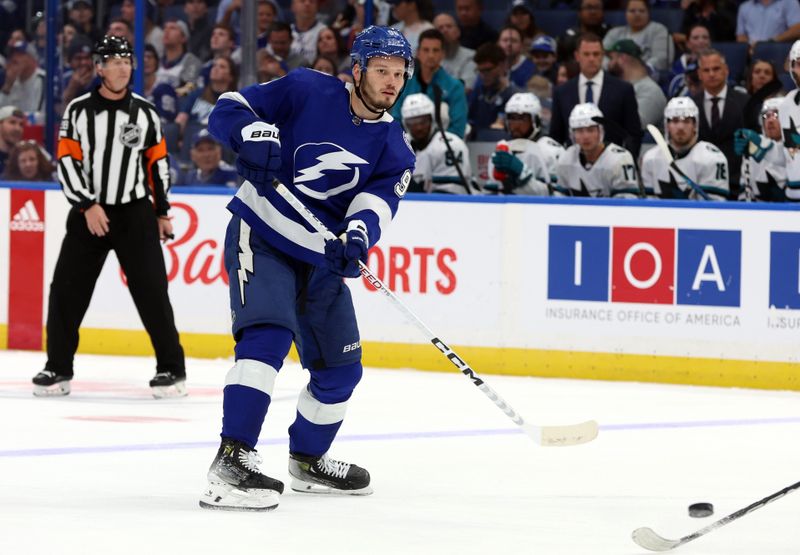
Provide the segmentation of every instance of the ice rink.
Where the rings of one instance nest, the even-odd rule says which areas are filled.
[[[602,425],[599,437],[592,444],[567,448],[538,448],[461,374],[368,369],[351,403],[331,456],[367,467],[372,475],[373,496],[357,498],[306,496],[287,491],[276,511],[261,513],[208,512],[197,507],[207,468],[217,450],[221,416],[221,385],[230,360],[188,360],[189,398],[153,401],[146,383],[153,373],[153,359],[78,355],[72,394],[65,398],[33,398],[29,379],[44,365],[44,353],[0,351],[0,493],[0,554],[240,554],[335,553],[350,554],[419,553],[577,555],[623,555],[645,553],[629,537],[635,527],[650,526],[668,538],[679,538],[800,479],[800,395],[796,393],[641,384],[483,376],[525,418],[537,424],[566,424],[594,418]],[[678,549],[677,553],[715,555],[795,555],[800,553],[800,493],[795,493]],[[287,482],[287,430],[294,417],[297,394],[307,377],[297,364],[288,363],[281,372],[259,446],[265,473]],[[700,500],[714,503],[714,517],[690,519],[686,506]]]

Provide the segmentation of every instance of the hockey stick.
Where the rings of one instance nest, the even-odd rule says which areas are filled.
[[[681,170],[675,162],[672,154],[666,141],[660,131],[653,124],[648,124],[647,129],[668,161],[671,169],[672,169],[682,177],[693,190],[705,200],[711,200],[707,193],[702,189]]]
[[[363,262],[359,261],[360,274],[378,291],[391,301],[398,310],[406,316],[447,359],[479,389],[502,411],[532,439],[539,445],[548,446],[566,446],[582,444],[593,440],[598,435],[598,424],[592,420],[573,425],[557,426],[537,426],[527,422],[480,377],[475,373],[473,369],[444,342],[440,339],[408,308],[400,300]],[[284,185],[275,179],[273,185],[278,193],[320,234],[327,240],[337,239],[316,216]]]
[[[672,540],[664,538],[648,527],[637,528],[632,534],[634,542],[645,549],[662,552],[671,550],[705,535],[766,505],[800,488],[800,482],[797,482],[723,518],[693,533],[676,540]]]
[[[435,116],[436,123],[438,127],[447,150],[452,160],[455,168],[462,183],[466,189],[469,195],[474,194],[467,179],[463,173],[457,158],[446,135],[446,130],[443,128],[441,114],[442,92],[441,88],[435,83],[433,87],[434,96]]]

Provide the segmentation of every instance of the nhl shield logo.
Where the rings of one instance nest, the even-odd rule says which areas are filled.
[[[138,145],[141,140],[142,129],[138,125],[131,123],[127,123],[120,126],[120,133],[119,140],[126,146],[132,148]]]

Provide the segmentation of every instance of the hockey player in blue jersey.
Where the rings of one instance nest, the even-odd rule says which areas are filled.
[[[345,415],[347,403],[362,374],[360,339],[350,293],[342,277],[359,277],[358,261],[366,261],[368,249],[376,244],[393,217],[410,182],[415,159],[399,125],[388,113],[414,70],[410,45],[397,30],[372,26],[356,36],[351,53],[354,86],[313,70],[299,69],[278,80],[222,94],[209,119],[210,132],[238,154],[237,170],[246,179],[227,207],[233,214],[226,233],[225,261],[229,279],[236,361],[225,380],[221,445],[208,473],[209,484],[199,503],[205,508],[236,510],[269,510],[275,508],[284,484],[259,472],[255,447],[271,400],[274,381],[294,340],[303,366],[310,372],[310,383],[299,395],[295,422],[289,428],[289,472],[295,492],[365,495],[371,493],[369,472],[357,465],[334,460],[327,453]],[[274,177],[286,185],[339,238],[326,242],[273,190]]]

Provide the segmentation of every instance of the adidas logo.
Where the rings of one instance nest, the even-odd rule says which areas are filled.
[[[29,199],[13,217],[9,224],[9,230],[15,231],[44,232],[44,223],[41,219],[35,206],[32,200]]]

